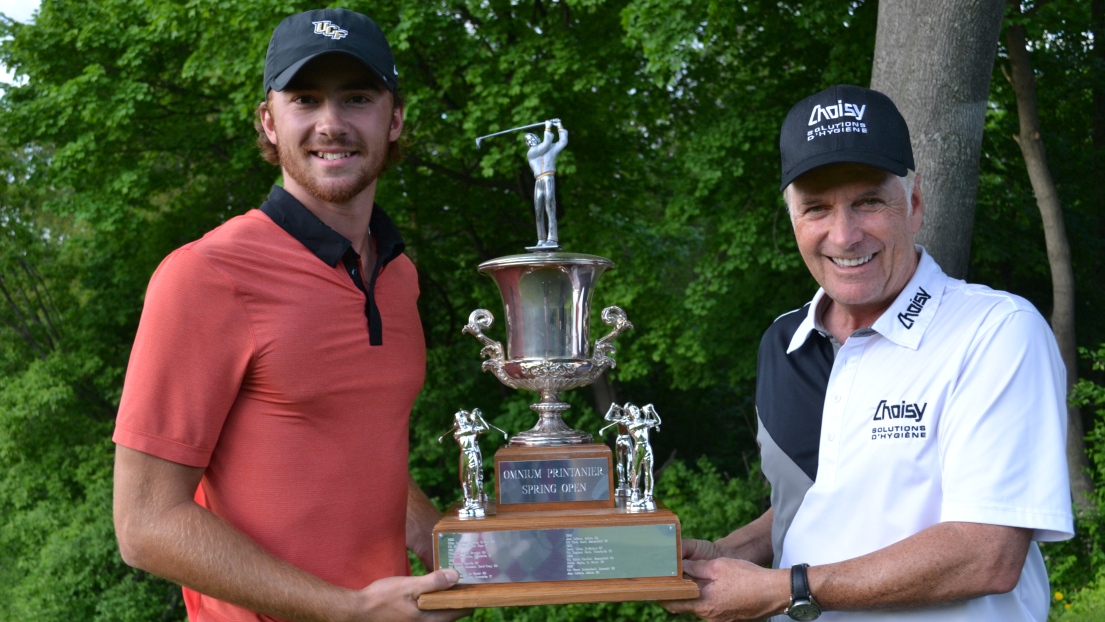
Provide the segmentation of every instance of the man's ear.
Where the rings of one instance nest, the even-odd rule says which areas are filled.
[[[393,106],[391,121],[391,125],[389,131],[389,142],[394,142],[398,140],[402,132],[404,121],[404,108],[401,106]]]
[[[919,231],[923,222],[924,212],[924,204],[923,195],[921,188],[922,177],[920,172],[916,172],[911,193],[911,199],[913,227],[913,231],[916,236]]]
[[[269,141],[277,146],[277,136],[275,128],[275,124],[271,109],[271,97],[260,105],[259,110],[259,114],[262,127]]]

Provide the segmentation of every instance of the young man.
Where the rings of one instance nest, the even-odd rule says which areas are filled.
[[[432,527],[439,515],[408,475],[408,414],[424,379],[425,345],[417,310],[417,277],[395,225],[374,202],[377,181],[403,129],[403,108],[396,100],[398,74],[385,36],[371,19],[348,10],[326,9],[289,16],[272,33],[265,65],[265,101],[259,108],[260,141],[269,160],[280,165],[285,180],[259,209],[238,217],[167,256],[152,277],[128,369],[114,439],[117,444],[114,509],[119,548],[126,562],[184,585],[190,620],[453,620],[467,612],[420,612],[414,603],[421,593],[449,588],[458,578],[452,569],[410,578],[406,552],[409,546],[429,565]]]
[[[687,611],[711,620],[759,619],[778,614],[780,620],[844,619],[933,621],[1046,620],[1049,606],[1048,579],[1036,541],[1064,540],[1073,534],[1065,451],[1066,422],[1064,369],[1050,329],[1035,308],[1019,297],[948,277],[914,239],[922,224],[924,204],[904,119],[886,95],[858,87],[836,86],[805,99],[790,110],[781,130],[782,188],[802,258],[821,287],[809,304],[777,319],[761,340],[756,399],[763,470],[771,484],[771,508],[760,518],[717,542],[684,540],[685,569],[703,588],[699,600],[668,603],[670,611]]]

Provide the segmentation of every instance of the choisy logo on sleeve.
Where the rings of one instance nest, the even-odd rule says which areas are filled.
[[[339,40],[349,35],[348,31],[341,28],[328,20],[323,21],[312,22],[315,28],[314,30],[314,34],[320,34],[335,40]]]
[[[827,135],[850,132],[867,133],[869,129],[863,119],[867,105],[859,105],[852,103],[846,103],[838,99],[836,105],[823,106],[817,103],[811,111],[808,126],[814,127],[807,132],[807,141]],[[822,126],[817,126],[824,121],[838,121]],[[855,121],[841,120],[846,117],[852,117]]]
[[[902,401],[895,403],[890,403],[884,399],[877,404],[872,421],[885,421],[885,424],[872,427],[871,432],[871,440],[894,439],[922,439],[927,438],[926,426],[921,423],[928,405],[927,403],[909,403]],[[895,421],[912,420],[912,423],[906,422],[898,424],[891,424]]]

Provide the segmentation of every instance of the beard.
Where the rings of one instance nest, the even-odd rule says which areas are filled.
[[[324,202],[339,204],[347,203],[366,189],[379,177],[385,167],[389,145],[385,136],[381,145],[368,145],[360,141],[346,140],[324,140],[311,148],[288,145],[289,141],[279,141],[277,147],[280,161],[285,175],[291,178],[301,186],[312,196]],[[362,163],[351,177],[324,177],[313,173],[309,165],[311,159],[317,157],[310,152],[322,148],[334,148],[357,153]]]

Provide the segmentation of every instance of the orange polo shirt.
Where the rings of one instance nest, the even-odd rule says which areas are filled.
[[[409,413],[425,377],[425,342],[417,310],[417,275],[394,225],[377,205],[370,225],[380,258],[373,274],[362,282],[357,259],[346,239],[330,229],[281,188],[275,188],[264,206],[232,220],[167,256],[151,278],[126,377],[114,438],[116,443],[181,464],[206,468],[196,500],[246,534],[274,555],[333,584],[358,590],[379,578],[408,574],[405,539]],[[185,589],[190,619],[228,621],[268,619]]]

